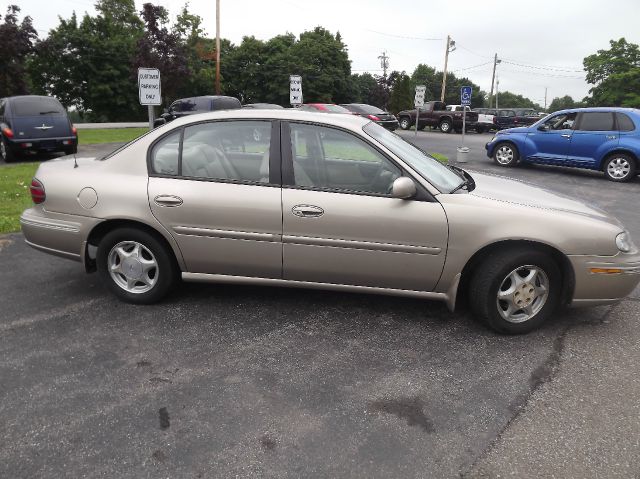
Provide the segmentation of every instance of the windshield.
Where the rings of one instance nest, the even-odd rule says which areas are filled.
[[[461,177],[429,155],[409,143],[396,134],[389,131],[376,123],[370,122],[362,128],[367,134],[375,139],[407,163],[426,180],[428,181],[441,191],[448,193],[454,190],[460,186],[462,182]]]
[[[12,100],[12,109],[16,117],[26,117],[44,115],[66,115],[66,111],[59,102],[59,101],[54,98],[48,97],[24,97],[22,98],[16,98]]]

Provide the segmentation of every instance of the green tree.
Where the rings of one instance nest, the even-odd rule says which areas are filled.
[[[499,91],[498,94],[498,106],[501,108],[532,108],[536,110],[542,110],[543,108],[529,99],[521,95],[517,94],[507,91]]]
[[[581,107],[584,105],[580,102],[576,102],[570,95],[566,95],[562,97],[557,97],[552,100],[548,107],[548,111],[551,113],[557,111],[565,109]]]
[[[640,107],[640,49],[637,44],[629,43],[623,37],[618,40],[610,40],[610,50],[599,50],[594,54],[586,57],[583,62],[587,82],[594,85],[590,90],[590,96],[584,99],[588,104],[594,106],[605,106]]]
[[[404,71],[394,76],[388,108],[391,113],[396,114],[400,111],[413,108],[414,93],[415,89],[412,89],[411,79]]]
[[[373,96],[378,84],[374,76],[367,72],[360,74],[351,74],[350,80],[351,102],[360,103],[371,104],[373,100]]]
[[[86,118],[98,121],[116,121],[144,118],[145,110],[139,106],[136,79],[131,75],[130,62],[134,55],[137,41],[143,34],[143,25],[136,13],[133,0],[99,0],[96,6],[98,13],[94,18],[86,14],[79,24],[75,12],[69,20],[60,19],[60,25],[49,32],[49,36],[37,44],[29,66],[34,91],[57,96],[66,106],[73,106]]]
[[[26,58],[32,52],[34,42],[37,38],[37,34],[32,25],[31,17],[27,16],[23,18],[22,22],[18,22],[19,7],[15,5],[9,5],[4,20],[0,19],[0,54],[0,97],[23,94],[28,93],[29,87],[26,72]]]

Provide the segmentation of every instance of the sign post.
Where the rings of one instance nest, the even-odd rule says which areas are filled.
[[[150,130],[153,129],[154,119],[154,105],[161,105],[161,88],[160,73],[158,69],[152,68],[138,68],[138,75],[139,99],[141,105],[148,105],[149,125]]]
[[[424,99],[425,95],[426,87],[425,85],[418,85],[415,89],[414,105],[416,109],[416,117],[415,132],[415,136],[417,137],[419,118],[420,112],[420,108],[424,106]]]
[[[299,75],[290,75],[290,104],[294,107],[298,107],[303,104],[302,83],[302,77]]]
[[[471,105],[472,87],[468,86],[462,86],[461,89],[461,103],[463,110],[463,117],[462,140],[462,147],[464,147],[464,143],[466,130],[466,113],[467,107]]]

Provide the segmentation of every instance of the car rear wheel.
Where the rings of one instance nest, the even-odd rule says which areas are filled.
[[[476,316],[497,332],[508,334],[521,334],[526,333],[538,327],[553,314],[560,302],[562,279],[561,271],[555,261],[547,254],[541,251],[518,249],[508,249],[492,254],[478,266],[471,280],[469,296],[472,308]]]
[[[610,157],[606,161],[603,169],[606,177],[610,180],[616,182],[625,182],[630,180],[636,175],[636,162],[630,156],[623,154],[615,154]]]
[[[121,299],[127,302],[137,304],[150,304],[158,301],[164,297],[175,283],[178,269],[173,255],[163,243],[150,234],[142,230],[134,228],[120,228],[110,232],[99,242],[96,259],[98,272],[103,281],[112,292]]]
[[[439,125],[440,130],[444,133],[451,133],[452,129],[452,125],[451,121],[445,119],[440,122]]]
[[[0,156],[4,162],[8,163],[15,161],[16,157],[5,138],[0,138]]]
[[[517,162],[519,158],[519,153],[515,146],[509,143],[499,143],[495,148],[493,156],[494,160],[499,166],[508,167],[514,166]]]
[[[408,130],[410,128],[411,124],[409,118],[404,117],[399,120],[399,124],[400,128],[404,130]]]

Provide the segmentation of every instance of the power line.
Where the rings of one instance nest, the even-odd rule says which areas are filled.
[[[442,38],[432,38],[418,37],[399,35],[386,33],[373,30],[369,29],[364,29],[367,31],[381,35],[386,36],[405,39],[419,40],[426,41],[440,41],[445,40]]]
[[[488,65],[493,63],[493,61],[488,61],[490,62],[485,62],[480,64],[469,67],[452,70],[452,72],[459,72],[473,69],[478,68],[482,66]]]
[[[552,71],[562,72],[575,73],[580,73],[584,71],[583,69],[567,69],[555,67],[548,67],[538,66],[520,63],[518,63],[504,59],[503,58],[503,62],[509,64],[526,68],[543,70]]]

